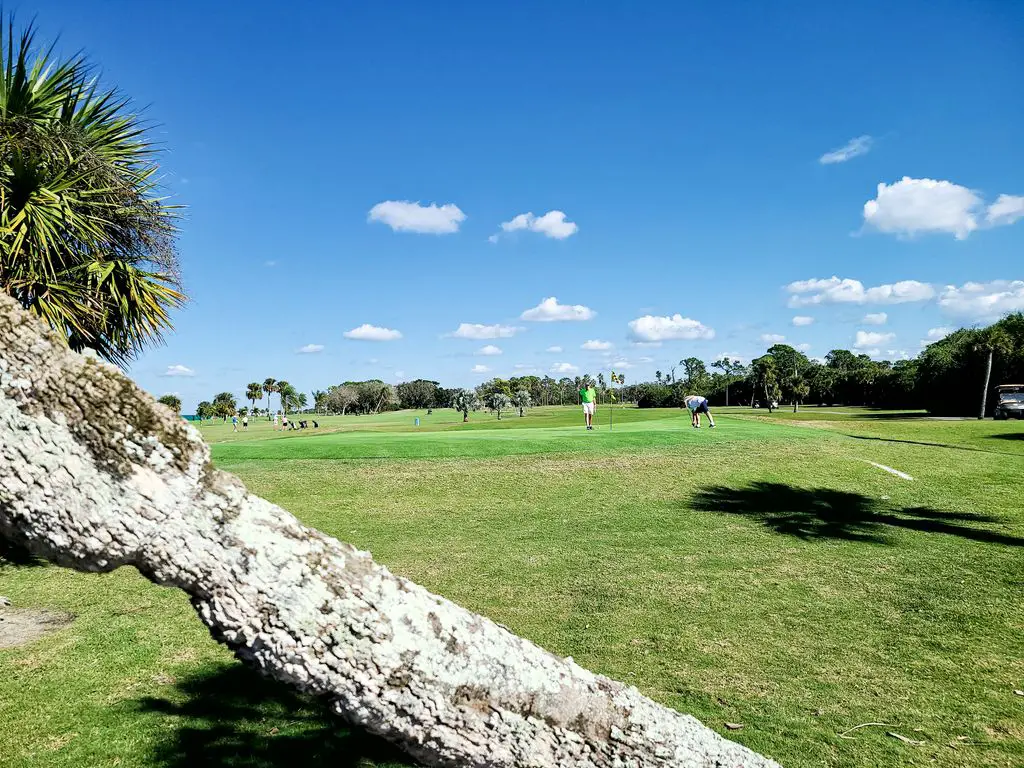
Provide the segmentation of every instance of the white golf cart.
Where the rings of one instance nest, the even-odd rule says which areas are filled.
[[[1024,419],[1024,384],[1004,384],[996,387],[997,403],[994,410],[994,417],[997,421],[1011,418]]]

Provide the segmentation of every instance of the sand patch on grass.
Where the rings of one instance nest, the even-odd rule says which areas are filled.
[[[75,619],[74,615],[67,612],[39,609],[0,608],[0,650],[21,646],[32,642],[71,623]]]

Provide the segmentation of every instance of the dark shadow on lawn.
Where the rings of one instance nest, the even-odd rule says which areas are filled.
[[[854,415],[854,419],[883,420],[907,420],[927,418],[931,415],[927,412],[922,412],[904,412],[882,413],[863,412]]]
[[[991,439],[995,439],[1017,441],[1024,441],[1024,432],[1020,433],[1009,433],[993,435],[987,436]]]
[[[947,444],[932,442],[879,437],[875,436],[853,435],[845,435],[854,439],[906,444],[916,445],[930,447],[937,447],[949,449],[1013,456],[1018,456],[1020,454],[961,445]]]
[[[756,482],[744,488],[717,486],[706,488],[697,493],[691,502],[693,509],[739,515],[753,519],[779,533],[795,536],[804,540],[833,539],[884,544],[886,528],[896,528],[956,536],[970,540],[1013,546],[1024,546],[1024,539],[979,527],[975,524],[1000,522],[997,518],[969,513],[939,511],[923,507],[907,508],[892,508],[861,494],[822,488],[804,489],[780,483]]]
[[[31,553],[19,544],[12,542],[0,535],[0,567],[7,565],[12,565],[25,567],[32,566],[42,566],[47,563]]]
[[[156,712],[177,720],[175,728],[159,729],[160,740],[146,760],[148,765],[178,768],[197,766],[217,766],[233,768],[279,768],[298,766],[309,767],[360,768],[376,765],[417,765],[397,749],[380,738],[349,727],[339,718],[330,714],[323,702],[297,693],[287,686],[264,678],[238,663],[206,673],[197,674],[178,684],[176,693],[170,699],[145,698],[135,704],[144,712]]]

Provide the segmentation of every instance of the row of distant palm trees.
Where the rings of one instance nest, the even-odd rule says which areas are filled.
[[[289,382],[268,377],[263,383],[253,382],[247,385],[246,397],[251,403],[254,410],[256,400],[261,400],[264,393],[267,398],[267,412],[269,417],[271,410],[271,395],[275,393],[279,395],[280,410],[287,414],[291,410],[300,410],[308,405],[305,393],[298,392]]]

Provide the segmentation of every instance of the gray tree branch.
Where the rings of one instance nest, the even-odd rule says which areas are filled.
[[[657,704],[634,689],[581,668],[375,564],[370,555],[304,526],[281,508],[248,493],[239,480],[212,467],[208,449],[199,434],[110,366],[68,351],[61,341],[7,297],[0,294],[0,533],[55,563],[85,571],[107,571],[130,564],[155,583],[182,588],[215,638],[263,673],[326,699],[337,714],[399,745],[424,763],[441,766],[621,766],[766,767],[778,764],[724,738],[692,718]]]

